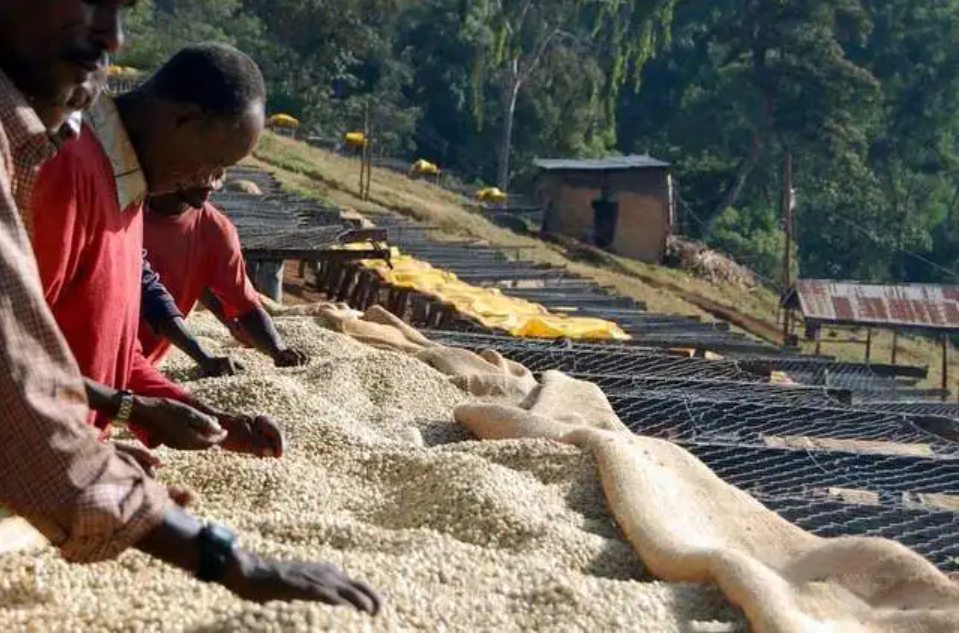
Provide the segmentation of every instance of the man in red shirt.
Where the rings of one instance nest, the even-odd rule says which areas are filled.
[[[231,221],[207,200],[215,187],[205,186],[148,198],[144,214],[144,244],[149,262],[184,315],[188,315],[208,289],[217,301],[219,317],[237,326],[231,328],[244,343],[249,342],[272,358],[277,367],[301,365],[308,361],[305,353],[286,346],[260,302],[259,297],[247,275],[239,237]],[[161,361],[171,344],[157,332],[157,324],[142,320],[139,335],[145,357],[155,364]]]
[[[98,411],[91,421],[105,432],[110,420],[135,423],[131,427],[147,445],[165,444],[176,448],[201,449],[220,443],[225,449],[279,457],[283,449],[281,432],[269,418],[227,414],[200,403],[159,373],[144,357],[137,336],[140,318],[143,224],[142,204],[148,190],[162,192],[188,187],[183,183],[202,182],[250,152],[263,126],[265,90],[261,74],[249,57],[230,47],[210,44],[182,49],[143,86],[114,100],[102,97],[89,113],[79,139],[64,144],[55,158],[44,165],[33,193],[31,215],[35,249],[45,296],[85,376],[91,406]]]

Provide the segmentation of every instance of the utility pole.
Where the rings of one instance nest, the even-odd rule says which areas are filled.
[[[784,154],[782,169],[782,219],[785,238],[784,245],[783,268],[783,289],[782,294],[783,298],[787,297],[792,285],[792,256],[794,199],[792,185],[792,160],[791,155],[787,150]],[[786,306],[784,318],[784,328],[785,344],[787,344],[791,329],[789,311]]]

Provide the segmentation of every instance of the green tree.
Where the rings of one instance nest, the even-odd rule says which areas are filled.
[[[497,160],[497,182],[503,190],[508,187],[515,118],[519,95],[543,65],[544,60],[555,46],[570,46],[606,59],[609,66],[605,81],[612,95],[628,80],[627,68],[634,66],[639,72],[659,43],[666,40],[675,0],[596,1],[569,0],[479,0],[464,9],[464,18],[476,24],[477,32],[474,65],[476,105],[483,86],[482,77],[490,71],[498,76],[501,129]],[[481,108],[475,108],[475,115],[480,116]]]

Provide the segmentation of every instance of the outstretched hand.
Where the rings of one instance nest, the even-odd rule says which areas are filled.
[[[260,603],[276,600],[282,601],[305,600],[322,602],[333,605],[349,606],[375,616],[381,608],[381,597],[364,581],[351,579],[335,566],[330,564],[289,561],[279,561],[262,558],[250,552],[235,550],[235,559],[223,581],[223,585],[241,598]]]
[[[218,423],[217,418],[179,401],[163,398],[135,396],[130,421],[147,432],[151,441],[181,450],[204,450],[222,442],[229,435]]]
[[[223,357],[210,357],[200,362],[199,366],[202,372],[205,377],[210,377],[233,376],[245,370],[244,366],[230,357],[225,356]]]
[[[286,348],[279,351],[273,357],[274,363],[276,367],[292,367],[306,365],[309,361],[309,356],[304,352],[295,348]]]
[[[250,454],[260,457],[282,457],[284,450],[284,441],[283,434],[279,426],[269,417],[260,415],[254,416],[243,414],[236,415],[230,414],[223,414],[218,416],[221,427],[227,431],[227,437],[221,443],[222,448],[229,451]]]

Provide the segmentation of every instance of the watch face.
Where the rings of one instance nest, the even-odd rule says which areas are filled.
[[[236,534],[231,530],[225,526],[213,523],[209,524],[209,533],[213,539],[226,545],[232,545],[236,539]]]

